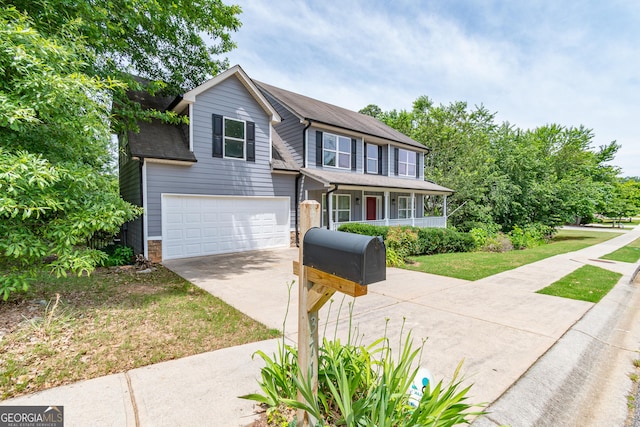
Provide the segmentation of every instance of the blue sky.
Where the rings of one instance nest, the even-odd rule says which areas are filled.
[[[567,126],[584,126],[593,130],[595,147],[617,140],[622,146],[614,162],[626,176],[640,176],[640,4],[637,0],[617,1],[510,1],[506,0],[366,1],[239,0],[234,2],[242,7],[242,28],[232,35],[238,47],[227,55],[231,65],[240,64],[252,78],[356,111],[369,104],[376,104],[384,110],[410,109],[415,98],[425,94],[440,105],[463,100],[471,106],[483,104],[489,111],[496,112],[498,122],[507,121],[521,128],[533,128],[551,123]]]

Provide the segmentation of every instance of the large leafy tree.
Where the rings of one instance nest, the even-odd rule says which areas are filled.
[[[90,272],[101,259],[101,253],[87,248],[86,241],[96,233],[115,233],[121,224],[139,214],[139,210],[120,199],[111,176],[105,173],[108,166],[110,137],[108,92],[116,88],[117,83],[84,74],[86,50],[70,31],[55,37],[43,37],[32,26],[28,18],[14,9],[1,9],[0,16],[0,268],[0,293],[5,300],[11,292],[27,287],[30,279],[42,265],[43,258],[50,257],[48,267],[58,274]]]
[[[455,194],[450,200],[450,223],[464,230],[480,225],[494,223],[505,232],[534,222],[552,226],[593,217],[597,213],[620,216],[621,212],[630,212],[632,203],[622,203],[621,198],[633,199],[631,188],[622,188],[618,183],[618,169],[609,165],[619,147],[615,142],[593,149],[593,132],[583,127],[544,126],[531,130],[521,130],[507,123],[497,124],[493,113],[481,106],[470,109],[466,103],[458,102],[447,105],[434,105],[429,98],[422,96],[415,101],[411,111],[395,111],[385,112],[375,105],[366,106],[361,112],[375,117],[420,142],[430,149],[425,161],[425,177],[456,190]]]
[[[46,256],[50,269],[58,274],[90,272],[100,260],[102,253],[86,248],[87,240],[97,234],[114,234],[124,222],[140,214],[140,210],[118,198],[117,179],[112,174],[111,134],[135,128],[137,121],[155,117],[168,121],[184,120],[164,111],[144,110],[127,96],[131,90],[175,94],[196,86],[226,66],[226,60],[216,57],[234,47],[229,34],[240,26],[238,6],[226,6],[219,0],[0,0],[0,237],[0,293],[6,299],[10,292],[25,288]]]
[[[167,121],[177,121],[174,114],[154,110],[143,110],[139,103],[126,96],[129,91],[144,91],[154,95],[159,93],[173,95],[179,94],[198,85],[228,66],[227,60],[218,56],[236,47],[229,34],[241,26],[237,16],[242,10],[236,5],[226,5],[220,0],[1,0],[0,4],[12,6],[31,17],[33,27],[45,37],[55,37],[71,28],[76,38],[80,39],[92,56],[83,68],[84,73],[125,83],[111,89],[112,108],[111,124],[113,133],[124,134],[126,130],[137,130],[136,122],[154,117]]]

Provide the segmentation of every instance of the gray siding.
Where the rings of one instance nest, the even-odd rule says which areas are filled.
[[[129,155],[121,155],[119,159],[119,187],[121,197],[126,201],[137,206],[142,206],[141,178],[140,173],[140,163],[131,159]],[[122,235],[124,244],[133,248],[136,254],[144,252],[143,239],[143,225],[142,216],[124,225]]]
[[[289,150],[295,161],[302,167],[304,163],[303,142],[303,135],[304,125],[300,122],[298,118],[274,98],[267,93],[263,92],[263,93],[281,117],[281,122],[275,126],[275,130],[281,138],[284,144]]]
[[[231,77],[196,97],[193,109],[192,125],[193,129],[193,150],[198,162],[190,166],[147,163],[147,184],[148,236],[162,236],[161,223],[161,193],[214,195],[257,196],[289,196],[294,199],[294,176],[289,177],[272,175],[270,165],[271,157],[269,139],[269,117],[236,77]],[[223,116],[255,123],[255,162],[234,159],[216,158],[212,157],[212,114],[219,114]]]

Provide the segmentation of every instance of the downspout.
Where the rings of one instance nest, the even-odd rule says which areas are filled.
[[[331,190],[327,191],[326,196],[326,201],[327,221],[327,229],[330,230],[331,217],[330,214],[330,205],[329,198],[331,194],[337,190],[338,190],[338,184],[334,184],[334,188]]]
[[[304,127],[302,132],[303,136],[302,141],[303,141],[302,160],[303,168],[306,168],[307,147],[307,132],[308,128],[312,125],[312,121],[309,119],[304,119],[308,121],[308,124]],[[318,155],[317,152],[316,155]]]
[[[296,247],[300,247],[299,230],[299,202],[298,204],[299,196],[299,182],[302,175],[300,172],[296,177],[295,182],[295,190],[294,194],[295,198],[295,239]],[[306,166],[306,155],[307,139],[307,135],[306,130],[312,125],[312,121],[307,119],[309,123],[302,129],[302,138],[303,148],[302,152],[303,168],[307,167]]]
[[[299,228],[299,202],[298,204],[299,196],[299,186],[300,178],[302,177],[302,173],[298,173],[295,179],[294,202],[295,208],[294,206],[295,214],[295,241],[296,247],[300,247]]]
[[[144,190],[143,173],[144,157],[141,157],[139,163],[140,190],[140,206],[143,207],[145,202],[144,197]],[[145,231],[145,212],[141,216],[141,228],[140,233],[141,231],[142,252],[146,259],[145,249],[146,245],[144,229]]]

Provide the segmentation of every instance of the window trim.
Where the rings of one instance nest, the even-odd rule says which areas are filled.
[[[339,169],[346,170],[352,170],[352,138],[347,137],[340,135],[327,132],[322,132],[322,152],[320,153],[322,161],[322,167],[326,167]],[[329,149],[325,147],[325,137],[328,135],[332,136],[336,138],[336,146],[335,150]],[[329,165],[325,163],[325,157],[324,155],[325,151],[335,153],[335,166]],[[348,165],[347,167],[339,167],[339,160],[340,154],[348,154],[349,158]],[[349,144],[349,148],[347,152],[343,151],[340,151],[340,138],[348,140]]]
[[[417,153],[413,151],[400,148],[398,151],[398,175],[400,176],[415,177],[417,168]],[[407,162],[401,160],[402,153],[407,153]],[[401,165],[405,165],[405,173],[401,173]],[[413,166],[413,173],[410,173],[410,166]],[[412,154],[413,156],[409,155]]]
[[[365,160],[366,169],[366,173],[379,175],[382,172],[379,170],[380,162],[380,151],[379,146],[375,144],[371,144],[367,143],[366,145]],[[369,156],[369,151],[370,147],[374,147],[375,155],[376,155],[375,159]],[[372,171],[369,167],[369,163],[370,159],[371,161],[375,160],[375,171]]]
[[[239,119],[223,116],[222,131],[222,157],[226,159],[239,160],[247,161],[247,121]],[[243,123],[243,130],[244,138],[242,139],[226,135],[226,120],[234,121]],[[234,141],[239,141],[243,143],[243,157],[234,157],[226,155],[226,143],[227,139]]]
[[[331,214],[333,223],[340,222],[332,218],[338,218],[338,211],[346,211],[346,209],[338,209],[338,197],[347,197],[349,200],[349,209],[348,207],[349,216],[347,222],[349,222],[352,220],[351,203],[351,194],[345,194],[337,193],[339,194],[331,193],[332,199],[335,198],[332,202],[332,210]],[[323,193],[321,199],[322,223],[325,228],[327,226],[326,205],[327,202],[326,193]]]
[[[410,196],[399,196],[397,197],[398,201],[397,214],[398,219],[409,219],[414,218],[415,213],[413,207],[414,203],[412,203],[412,197]],[[400,208],[401,203],[400,202],[401,199],[406,199],[406,205],[407,207],[403,209]],[[400,212],[405,212],[405,215],[411,215],[409,216],[404,216],[404,217],[400,215]]]

